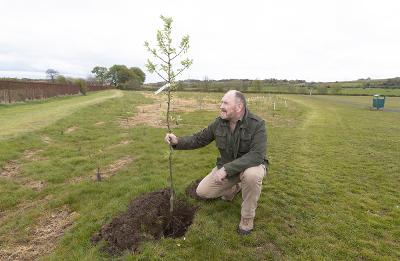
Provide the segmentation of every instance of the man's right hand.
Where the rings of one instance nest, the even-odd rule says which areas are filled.
[[[171,133],[167,133],[165,137],[165,142],[171,145],[175,145],[178,144],[178,139],[175,135]]]

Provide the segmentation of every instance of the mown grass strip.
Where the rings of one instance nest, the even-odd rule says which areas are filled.
[[[87,96],[74,96],[58,98],[55,98],[38,102],[13,105],[6,105],[0,106],[0,140],[16,136],[22,133],[30,132],[44,127],[55,122],[56,121],[71,114],[81,108],[98,103],[100,103],[111,98],[121,97],[122,92],[118,90],[109,90],[111,91],[93,92],[89,92]]]

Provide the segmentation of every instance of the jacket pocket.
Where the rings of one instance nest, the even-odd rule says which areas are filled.
[[[240,139],[239,150],[239,152],[244,153],[246,153],[250,151],[251,139],[251,135],[249,134],[247,135],[242,135]]]
[[[216,131],[215,136],[216,143],[216,147],[220,149],[224,149],[226,148],[227,140],[226,133],[222,131]]]

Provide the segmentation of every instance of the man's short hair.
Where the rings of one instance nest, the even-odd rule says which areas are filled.
[[[244,108],[248,107],[247,106],[246,98],[245,97],[243,93],[239,91],[235,91],[235,97],[237,101],[243,104]]]

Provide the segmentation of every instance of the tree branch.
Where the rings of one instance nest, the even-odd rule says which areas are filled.
[[[164,81],[168,82],[168,80],[167,80],[156,70],[153,71],[156,72],[158,76],[162,78]]]
[[[162,62],[167,63],[165,60],[154,52],[153,51],[153,55],[162,61]]]
[[[177,71],[179,72],[172,77],[176,78],[176,76],[177,76],[181,73],[187,68],[191,65],[189,64],[187,65],[181,69]]]
[[[181,49],[178,54],[177,54],[173,57],[170,59],[173,60],[181,54],[185,49],[186,48],[181,48]]]

